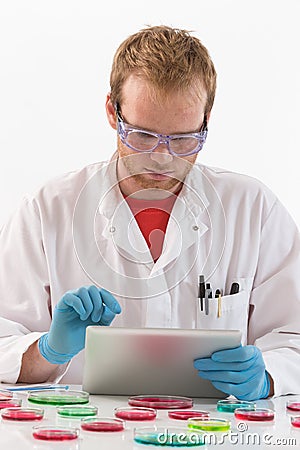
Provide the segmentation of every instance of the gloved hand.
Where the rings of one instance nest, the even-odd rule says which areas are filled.
[[[67,291],[55,307],[49,332],[40,338],[38,344],[39,350],[43,357],[53,364],[64,364],[84,348],[85,344],[85,335],[87,326],[92,325],[101,325],[106,326],[110,325],[116,314],[121,313],[121,307],[113,295],[104,289],[99,289],[94,285],[87,287],[82,287],[75,291]]]
[[[251,345],[243,346],[232,349],[224,350],[213,353],[211,357],[194,360],[194,366],[198,371],[200,377],[210,380],[215,387],[221,391],[229,395],[233,395],[237,398],[243,400],[255,400],[268,397],[270,389],[270,382],[268,373],[266,371],[261,351],[256,347]]]

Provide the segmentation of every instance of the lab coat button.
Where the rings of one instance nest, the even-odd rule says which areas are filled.
[[[194,231],[198,231],[199,230],[199,226],[195,225],[192,227]]]
[[[117,229],[113,226],[112,225],[109,229],[110,234],[111,233],[114,233],[116,230]]]

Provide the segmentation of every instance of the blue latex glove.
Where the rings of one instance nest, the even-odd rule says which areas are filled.
[[[38,344],[40,352],[44,358],[53,364],[62,364],[67,362],[83,349],[85,345],[85,335],[87,326],[92,325],[101,325],[106,326],[110,325],[116,314],[121,313],[121,308],[119,304],[112,294],[93,285],[88,287],[82,287],[75,291],[68,291],[60,300],[55,307],[49,332],[40,338]]]
[[[216,352],[209,358],[195,359],[194,366],[198,371],[200,377],[210,380],[215,387],[228,395],[232,395],[241,400],[256,400],[261,398],[265,398],[269,395],[270,387],[269,375],[266,371],[261,351],[255,346],[250,345],[242,347],[242,346],[232,349],[224,350]]]

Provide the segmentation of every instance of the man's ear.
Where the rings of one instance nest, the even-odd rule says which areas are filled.
[[[112,128],[116,130],[117,128],[117,122],[115,108],[111,101],[110,93],[108,93],[106,99],[105,107],[108,120],[108,121]]]

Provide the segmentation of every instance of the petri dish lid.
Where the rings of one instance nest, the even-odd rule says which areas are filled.
[[[2,419],[6,420],[25,421],[31,421],[42,420],[44,416],[44,410],[39,408],[28,408],[14,407],[10,408],[2,409],[1,414]]]
[[[123,431],[125,428],[125,421],[121,419],[117,418],[105,417],[95,417],[91,418],[81,419],[81,426],[82,430],[88,431],[99,432],[112,432]]]
[[[300,416],[291,416],[290,421],[291,421],[291,425],[296,428],[300,428]]]
[[[152,408],[134,407],[118,407],[120,408],[115,408],[115,416],[118,418],[126,420],[137,421],[142,421],[153,420],[156,418],[157,412],[156,410]]]
[[[299,411],[300,413],[300,400],[290,400],[286,402],[286,409],[292,411]]]
[[[60,406],[58,405],[79,404],[85,404],[89,402],[89,393],[82,391],[78,391],[59,389],[55,389],[51,390],[45,390],[33,391],[29,393],[28,397],[28,401],[34,403],[38,404],[53,405]]]
[[[176,409],[191,408],[193,405],[193,399],[185,397],[175,396],[153,395],[140,395],[136,396],[129,397],[128,401],[128,405],[133,406],[148,407],[158,409]]]
[[[267,421],[271,421],[273,420],[275,415],[274,411],[270,409],[258,408],[254,410],[245,409],[239,408],[237,408],[234,412],[235,418],[236,418],[240,420],[257,421],[263,422]]]
[[[34,438],[37,439],[47,441],[67,441],[77,439],[79,435],[79,428],[53,426],[49,425],[50,426],[43,426],[33,427],[32,432]]]
[[[169,411],[168,413],[168,417],[172,419],[181,420],[186,420],[190,418],[194,418],[209,417],[210,413],[206,411],[194,410],[175,410],[173,411]]]
[[[76,405],[65,405],[67,406],[63,406],[57,407],[57,414],[62,417],[71,418],[80,418],[88,416],[96,416],[98,412],[98,408],[95,406],[88,405],[84,406]]]
[[[226,419],[216,418],[208,418],[204,417],[202,418],[192,418],[188,419],[188,423],[187,424],[188,428],[195,430],[200,429],[198,430],[207,431],[226,431],[230,430],[231,425],[230,421]]]
[[[13,396],[13,392],[10,391],[5,389],[0,389],[0,401],[4,400],[8,400],[12,398]]]
[[[153,445],[169,447],[192,447],[205,445],[206,434],[200,431],[190,430],[186,428],[180,427],[155,427],[143,427],[134,429],[134,441],[140,444]]]
[[[22,401],[22,399],[14,398],[2,400],[1,399],[0,397],[0,410],[5,409],[3,408],[17,407],[21,407]]]
[[[217,403],[217,410],[220,412],[233,412],[238,408],[248,409],[253,410],[256,408],[256,404],[254,402],[250,402],[246,401],[231,399],[233,400],[219,400]]]

